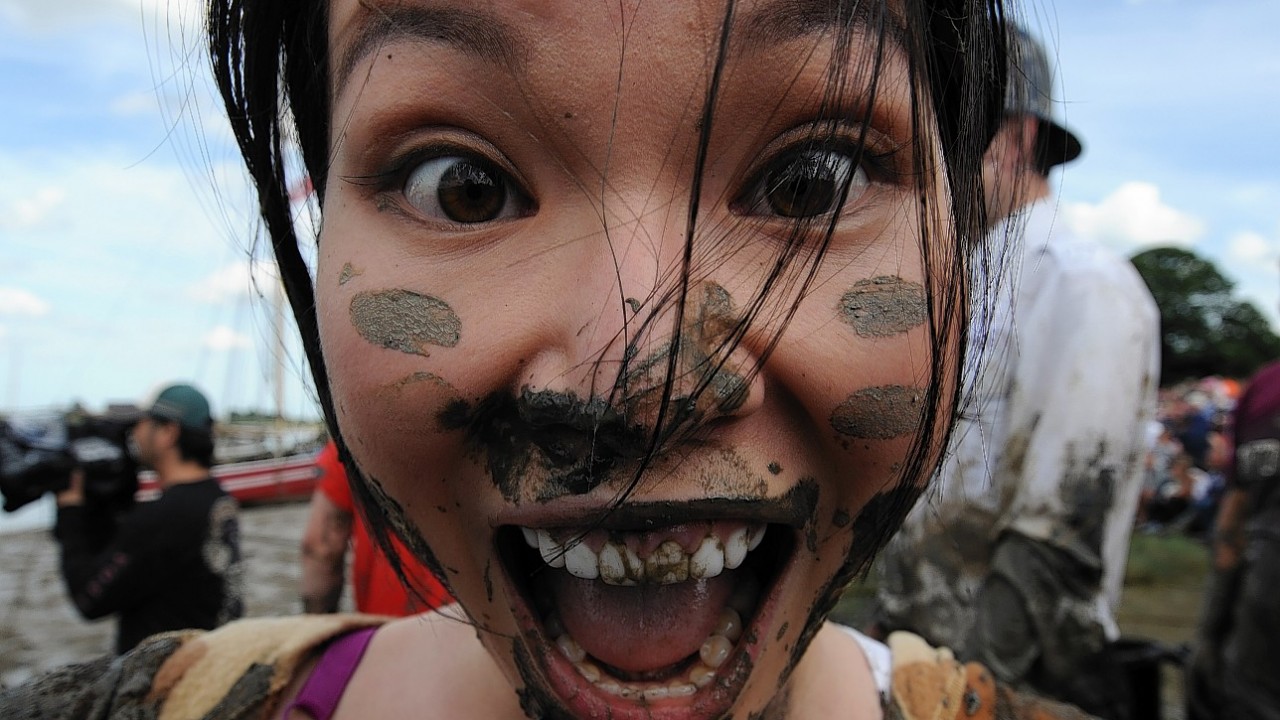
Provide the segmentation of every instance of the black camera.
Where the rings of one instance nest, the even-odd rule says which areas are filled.
[[[72,471],[79,469],[84,473],[85,506],[93,511],[122,512],[132,507],[138,486],[138,467],[128,448],[129,433],[142,415],[134,407],[116,406],[102,415],[92,415],[78,411],[40,417],[0,419],[0,488],[4,511],[12,512],[38,499],[46,493],[62,491],[69,486]]]

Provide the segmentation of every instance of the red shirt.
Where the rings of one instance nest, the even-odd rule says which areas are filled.
[[[352,515],[352,544],[353,552],[352,577],[355,602],[358,612],[402,616],[437,608],[454,602],[448,592],[432,573],[419,563],[394,535],[391,539],[407,578],[418,588],[421,598],[414,596],[404,587],[379,547],[369,534],[364,522],[355,509],[345,470],[339,460],[336,445],[331,442],[320,452],[316,462],[320,475],[318,489],[340,509]]]

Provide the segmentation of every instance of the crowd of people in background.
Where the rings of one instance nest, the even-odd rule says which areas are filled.
[[[1205,539],[1211,531],[1230,467],[1230,416],[1240,392],[1240,382],[1234,379],[1212,376],[1168,386],[1160,390],[1157,413],[1148,430],[1148,448],[1142,492],[1136,518],[1136,527],[1139,532],[1180,532]]]

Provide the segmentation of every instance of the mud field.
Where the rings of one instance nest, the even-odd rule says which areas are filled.
[[[91,623],[82,620],[66,596],[58,569],[57,545],[47,530],[0,534],[0,684],[14,685],[45,669],[112,651],[114,624],[110,618]],[[306,502],[244,508],[241,513],[242,547],[246,560],[246,615],[254,616],[289,614],[301,611],[297,590],[299,574],[299,544],[308,506]],[[344,607],[352,607],[349,596],[343,599]]]

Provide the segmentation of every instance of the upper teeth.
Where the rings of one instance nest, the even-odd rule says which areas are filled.
[[[526,542],[530,547],[538,550],[544,562],[555,568],[563,568],[576,577],[591,580],[598,579],[610,585],[636,585],[641,583],[668,584],[715,577],[725,570],[740,567],[748,552],[759,546],[767,526],[760,524],[735,528],[724,540],[714,533],[705,536],[695,550],[689,554],[676,540],[665,540],[648,557],[642,558],[624,542],[611,539],[605,541],[599,552],[594,552],[579,538],[572,538],[563,543],[555,541],[547,529],[521,528]]]

